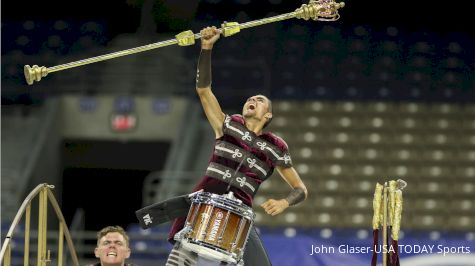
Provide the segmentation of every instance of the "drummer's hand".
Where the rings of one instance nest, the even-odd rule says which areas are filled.
[[[201,45],[202,49],[206,49],[208,50],[212,49],[215,42],[219,39],[220,35],[220,31],[214,26],[210,27],[207,27],[203,29],[200,31],[201,37]]]
[[[267,214],[274,216],[281,213],[287,208],[289,207],[289,204],[287,200],[283,199],[279,200],[270,199],[260,205],[265,209],[265,210]]]

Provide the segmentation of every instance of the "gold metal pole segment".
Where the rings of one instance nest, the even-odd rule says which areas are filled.
[[[29,252],[30,234],[30,230],[31,210],[31,203],[29,203],[26,208],[25,219],[25,234],[24,239],[25,237],[24,252],[24,266],[28,266],[29,264]]]
[[[402,191],[398,189],[395,193],[395,204],[394,215],[394,219],[392,227],[392,239],[398,241],[400,229],[402,217],[403,201]]]
[[[6,249],[5,257],[4,262],[4,266],[10,266],[11,262],[10,260],[11,256],[11,245],[8,245]]]
[[[37,266],[42,266],[42,264],[41,263],[45,256],[42,251],[43,251],[42,230],[44,221],[43,218],[44,209],[43,202],[44,193],[43,192],[43,188],[42,188],[39,194],[39,205],[38,222],[37,243],[38,243],[37,248]]]
[[[389,211],[389,216],[388,225],[391,225],[392,227],[394,216],[395,199],[395,195],[397,183],[395,180],[391,180],[390,182],[389,180],[389,203],[388,201],[389,206],[388,213]]]
[[[374,210],[372,224],[373,230],[374,230],[378,229],[380,224],[381,224],[380,214],[382,199],[382,194],[383,186],[377,182],[374,194],[373,205],[373,212]]]
[[[48,208],[47,201],[47,188],[46,186],[43,190],[44,195],[43,199],[44,209],[44,213],[43,236],[43,254],[46,254],[44,255],[48,254],[48,256],[45,256],[45,260],[42,262],[44,266],[49,260],[49,249],[48,252],[47,254],[47,230],[48,230],[47,223]]]
[[[383,247],[389,248],[385,245],[387,245],[388,235],[387,229],[388,213],[388,184],[387,181],[384,185],[383,194],[383,238],[382,248]],[[383,266],[387,266],[387,254],[388,256],[387,250],[384,250],[384,248],[382,249],[383,255],[383,260],[382,264]]]
[[[64,223],[60,222],[59,226],[58,251],[58,266],[62,266],[63,262],[63,241],[64,237],[63,232],[63,224]]]
[[[45,66],[40,67],[34,64],[31,68],[29,65],[25,65],[24,70],[25,77],[28,84],[31,85],[35,81],[40,81],[42,77],[46,77],[50,73],[67,69],[80,66],[102,61],[111,59],[131,54],[142,52],[161,47],[168,46],[179,42],[175,39],[172,40],[164,41],[129,49],[121,51],[99,56],[98,56],[73,62],[46,68]]]
[[[44,186],[40,193],[39,202],[40,207],[39,208],[39,216],[40,222],[39,220],[38,237],[38,266],[42,266],[46,265],[47,255],[46,257],[47,243],[47,238],[46,234],[47,230],[47,188],[48,187]]]
[[[400,228],[402,219],[403,201],[403,196],[402,192],[407,186],[407,182],[399,178],[396,182],[396,187],[397,189],[395,193],[395,198],[393,219],[392,230],[391,235],[392,233],[392,238],[397,241],[399,238]]]
[[[124,56],[176,44],[183,46],[193,45],[196,42],[193,40],[201,38],[201,34],[194,34],[190,29],[176,35],[174,39],[159,42],[125,50],[81,60],[55,66],[49,67],[35,65],[31,66],[27,65],[24,66],[24,73],[26,81],[31,86],[35,81],[39,82],[43,76],[44,78],[50,73],[80,66]],[[221,30],[222,35],[227,37],[237,33],[242,29],[249,28],[279,21],[295,18],[307,20],[311,19],[317,21],[335,21],[339,19],[338,9],[343,8],[346,4],[343,2],[337,3],[333,0],[310,0],[308,4],[304,4],[293,12],[253,21],[240,24],[236,22],[223,23]]]

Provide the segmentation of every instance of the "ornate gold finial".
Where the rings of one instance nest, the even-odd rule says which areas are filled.
[[[373,203],[373,212],[374,210],[372,225],[373,225],[373,229],[378,229],[382,221],[381,218],[381,211],[382,195],[383,187],[381,184],[377,183],[375,189]]]
[[[307,20],[311,19],[314,20],[329,21],[333,21],[338,20],[340,16],[339,17],[338,9],[343,8],[346,4],[343,2],[337,3],[333,0],[310,0],[308,4],[304,4],[299,8],[295,10],[296,16],[297,18]]]
[[[401,222],[402,218],[403,200],[402,191],[400,190],[396,190],[395,195],[395,199],[394,218],[392,228],[392,232],[391,233],[392,239],[397,241],[399,237]]]
[[[48,71],[46,67],[43,67],[45,66],[40,67],[37,65],[33,65],[31,68],[29,65],[25,65],[24,68],[24,74],[28,85],[32,85],[34,81],[40,81],[42,77],[46,77],[48,75]]]

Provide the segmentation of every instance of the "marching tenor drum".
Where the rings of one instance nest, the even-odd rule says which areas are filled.
[[[184,248],[197,253],[198,255],[208,259],[242,265],[245,246],[253,223],[255,214],[252,209],[234,196],[232,192],[224,195],[219,195],[206,192],[197,192],[190,195],[191,200],[191,204],[184,228],[175,235],[174,239],[180,242]]]

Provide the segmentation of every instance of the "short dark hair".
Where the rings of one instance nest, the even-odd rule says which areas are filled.
[[[109,233],[117,232],[123,236],[126,243],[126,247],[129,247],[129,238],[127,234],[124,229],[120,226],[108,226],[104,228],[97,233],[97,244],[98,248],[100,244],[100,239]]]
[[[272,102],[267,96],[266,97],[268,100],[268,112],[273,113]],[[266,128],[271,122],[273,118],[273,115],[271,118],[267,120],[265,124],[264,123],[263,128]]]

